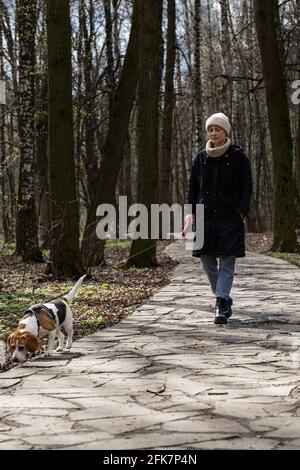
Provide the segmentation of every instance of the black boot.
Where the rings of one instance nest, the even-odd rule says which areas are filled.
[[[228,319],[232,316],[232,308],[233,301],[231,297],[229,297],[229,299],[218,297],[216,300],[215,315],[216,313],[215,319],[215,323],[218,324],[226,324]],[[224,316],[226,317],[226,321],[224,321]]]
[[[225,300],[226,304],[226,309],[225,314],[227,319],[229,319],[232,315],[232,307],[233,301],[231,297],[230,296],[228,300],[224,299],[222,300]]]
[[[227,318],[226,314],[228,310],[227,306],[227,302],[228,302],[226,299],[219,297],[216,298],[215,314],[215,318],[214,323],[217,324],[227,324]]]

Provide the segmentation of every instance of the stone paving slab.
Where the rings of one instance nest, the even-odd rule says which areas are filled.
[[[193,259],[184,249],[183,242],[177,242],[167,248],[167,253],[180,263],[170,276],[171,282],[128,317],[117,325],[76,341],[71,352],[56,353],[50,358],[41,357],[0,375],[0,449],[187,449],[300,449],[300,269],[283,261],[252,253],[237,262],[235,282],[232,293],[234,300],[234,314],[227,326],[215,326],[213,322],[214,300],[197,259]]]

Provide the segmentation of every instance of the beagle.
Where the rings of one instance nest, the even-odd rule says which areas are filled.
[[[48,345],[46,355],[51,356],[57,334],[59,342],[56,351],[63,351],[64,345],[64,331],[67,337],[66,349],[71,349],[73,337],[73,318],[72,311],[68,304],[75,296],[86,275],[83,275],[77,282],[67,295],[55,301],[33,305],[25,311],[25,314],[20,321],[16,330],[8,337],[7,344],[7,351],[12,354],[12,358],[14,362],[24,362],[28,352],[33,353],[37,350],[40,342],[40,338],[48,336]]]

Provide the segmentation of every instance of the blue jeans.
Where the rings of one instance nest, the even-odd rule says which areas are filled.
[[[220,297],[228,299],[229,297],[233,282],[236,256],[219,256],[219,266],[218,264],[216,256],[208,255],[202,255],[201,258],[202,265],[210,283],[212,291],[216,297]]]

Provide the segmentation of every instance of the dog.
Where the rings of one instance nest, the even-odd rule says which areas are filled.
[[[12,356],[13,362],[25,362],[28,353],[33,353],[38,349],[40,342],[40,338],[48,337],[48,342],[46,355],[49,356],[52,354],[56,337],[57,335],[60,343],[55,351],[63,351],[64,347],[64,334],[62,328],[67,336],[66,349],[71,349],[73,338],[73,314],[68,302],[74,298],[86,275],[83,275],[77,282],[68,294],[57,300],[33,305],[27,309],[16,330],[8,336],[7,345],[7,350]]]

